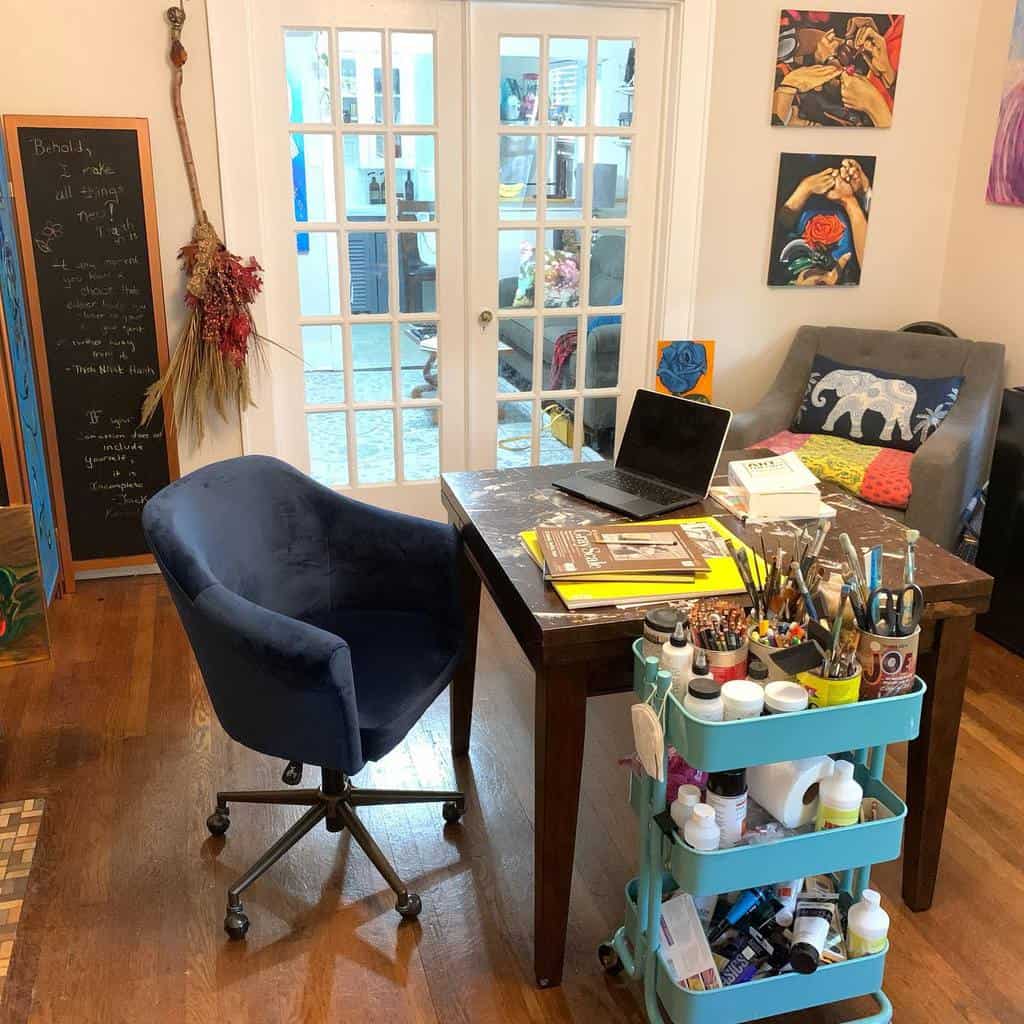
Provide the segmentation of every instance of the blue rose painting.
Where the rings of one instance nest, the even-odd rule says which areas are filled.
[[[710,378],[705,382],[705,386],[698,388],[704,378],[709,376],[708,342],[689,340],[679,340],[659,343],[660,355],[657,371],[658,390],[667,392],[677,396],[700,397],[710,400]],[[691,395],[696,389],[699,395]]]

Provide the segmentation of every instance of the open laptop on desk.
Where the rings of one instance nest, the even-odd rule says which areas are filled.
[[[638,519],[650,518],[701,501],[706,497],[724,445],[732,414],[729,410],[647,390],[637,390],[613,469],[604,464],[577,471],[570,476],[553,482],[555,487],[599,505]]]

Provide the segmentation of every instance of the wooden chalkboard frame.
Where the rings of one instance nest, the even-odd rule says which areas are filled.
[[[18,133],[21,128],[101,129],[127,130],[136,132],[137,138],[158,363],[161,374],[165,373],[169,357],[167,332],[148,118],[4,115],[3,122],[9,157],[20,248],[25,278],[43,421],[62,562],[66,569],[64,575],[65,591],[74,592],[75,572],[152,564],[152,556],[147,554],[79,560],[72,557],[65,493],[57,440],[57,432],[35,258],[31,243],[31,233]],[[163,396],[164,435],[170,479],[176,479],[180,473],[171,388]]]

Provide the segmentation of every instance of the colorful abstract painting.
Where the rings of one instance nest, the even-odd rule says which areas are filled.
[[[1018,0],[1012,27],[1010,49],[987,188],[987,200],[994,204],[1024,206],[1024,0]]]
[[[46,609],[31,506],[25,505],[12,505],[0,508],[0,667],[45,659],[50,656]]]
[[[844,13],[783,9],[781,13],[772,108],[772,124],[793,127],[891,127],[905,20],[900,14]]]
[[[768,284],[774,286],[850,286],[859,284],[863,266],[876,162],[873,156],[802,154],[783,153],[781,157],[768,276]]]
[[[711,403],[714,363],[714,340],[660,340],[658,344],[655,388],[658,392]]]

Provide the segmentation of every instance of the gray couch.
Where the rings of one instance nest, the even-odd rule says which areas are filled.
[[[734,415],[726,447],[742,449],[790,427],[806,386],[814,356],[819,353],[842,363],[920,377],[964,376],[964,385],[949,415],[913,456],[911,467],[912,496],[905,514],[891,509],[884,510],[947,549],[954,550],[959,535],[961,514],[973,494],[987,481],[1001,402],[1004,367],[1004,345],[913,333],[836,327],[804,326],[800,328],[768,393],[755,409]]]
[[[595,241],[591,254],[589,303],[593,306],[607,306],[620,299],[623,290],[624,238],[619,235],[603,235]],[[605,324],[594,327],[587,335],[586,386],[590,388],[617,386],[621,324]],[[530,380],[532,369],[533,320],[527,318],[525,309],[523,318],[502,319],[501,339],[513,349],[503,356],[503,363],[524,380]],[[542,357],[542,388],[548,388],[555,340],[562,332],[562,328],[549,327],[544,330],[544,341]],[[499,308],[506,309],[511,307],[518,283],[514,276],[499,281]],[[609,422],[587,422],[587,430],[603,430],[614,426],[613,411],[604,412],[603,404],[598,406],[597,419]],[[575,352],[570,358],[566,375],[575,381],[576,357]],[[573,315],[568,311],[553,308],[542,311],[545,316]],[[576,386],[581,387],[585,382],[577,381]]]

